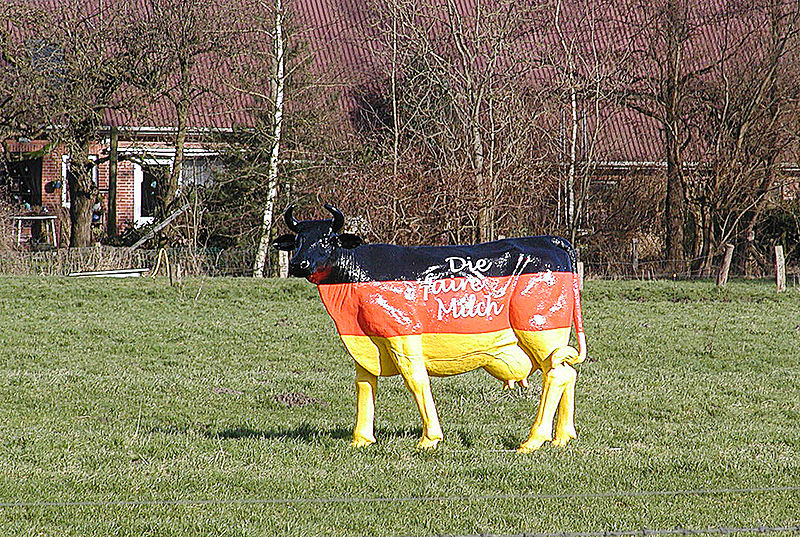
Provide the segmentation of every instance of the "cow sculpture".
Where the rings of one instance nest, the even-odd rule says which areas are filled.
[[[517,382],[527,387],[527,378],[533,370],[542,370],[543,386],[537,415],[528,438],[517,451],[532,452],[551,439],[554,446],[564,446],[575,437],[574,410],[575,364],[582,362],[586,355],[574,250],[566,240],[549,236],[506,239],[471,246],[411,247],[365,243],[356,235],[341,233],[345,217],[334,206],[324,205],[334,219],[297,221],[290,205],[283,217],[292,234],[281,235],[272,245],[277,249],[294,252],[289,264],[289,275],[304,277],[317,286],[324,305],[335,324],[345,346],[355,360],[357,409],[352,445],[360,447],[374,443],[374,408],[378,377],[401,374],[417,405],[423,425],[419,448],[434,448],[443,437],[428,376],[450,376],[482,368],[512,389]],[[579,351],[568,345],[573,322]],[[553,439],[553,419],[558,412]]]

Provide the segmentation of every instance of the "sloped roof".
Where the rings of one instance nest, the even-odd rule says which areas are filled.
[[[665,66],[653,48],[663,46],[663,38],[650,22],[659,17],[663,25],[665,15],[657,11],[658,3],[638,3],[634,0],[599,0],[592,2],[577,0],[544,0],[531,5],[533,10],[540,9],[528,22],[533,27],[528,31],[521,31],[512,54],[535,57],[542,66],[532,74],[532,83],[551,80],[566,69],[565,45],[576,59],[575,70],[587,77],[608,75],[627,79],[628,88],[657,91],[656,84],[663,79]],[[682,44],[682,59],[685,72],[698,74],[690,84],[701,85],[712,75],[721,78],[722,69],[730,76],[753,69],[753,64],[766,55],[770,27],[769,0],[707,0],[702,2],[685,1],[688,32],[687,38]],[[376,6],[362,0],[297,0],[292,5],[298,20],[307,28],[310,47],[316,52],[315,66],[335,77],[333,81],[348,86],[368,84],[376,78],[387,78],[386,68],[380,64],[387,55],[381,44],[371,10]],[[622,162],[663,162],[663,134],[658,120],[612,100],[605,100],[597,118],[587,111],[581,125],[582,130],[591,132],[598,127],[597,156],[603,160]],[[453,0],[456,7],[463,16],[475,12],[480,0]],[[701,141],[694,136],[687,149],[691,160],[698,160],[706,150]],[[559,2],[560,31],[556,30],[553,19],[553,7]],[[622,57],[627,58],[623,68],[617,63]]]
[[[560,33],[554,27],[551,11],[538,20],[528,21],[536,27],[519,32],[526,38],[518,40],[512,54],[536,57],[541,64],[532,76],[531,83],[547,80],[565,72],[565,45],[578,59],[574,68],[586,76],[616,69],[615,76],[627,76],[643,86],[664,67],[648,51],[658,37],[651,31],[644,31],[648,17],[656,16],[643,9],[631,9],[635,0],[600,0],[590,3],[579,0],[565,0],[560,5]],[[386,56],[374,18],[377,4],[359,0],[293,0],[287,4],[293,15],[290,24],[297,39],[303,41],[312,58],[311,64],[324,83],[350,90],[386,79],[386,69],[381,63]],[[688,2],[691,33],[684,47],[684,58],[688,69],[699,69],[712,57],[719,57],[727,47],[741,52],[725,60],[727,70],[742,69],[752,58],[763,54],[769,21],[765,14],[767,0],[709,0],[705,2]],[[582,139],[598,128],[598,156],[603,160],[623,162],[661,162],[661,134],[658,120],[608,100],[603,105],[596,120],[588,112],[582,124]],[[252,97],[220,82],[232,67],[206,56],[198,63],[197,76],[213,90],[194,102],[189,111],[189,124],[196,129],[216,129],[252,124]],[[175,107],[165,99],[150,101],[137,113],[112,111],[106,114],[107,124],[118,126],[169,127],[175,124]],[[464,15],[474,12],[480,0],[454,0],[457,9]],[[248,0],[208,0],[225,6],[245,4]],[[630,55],[627,68],[620,71],[614,62],[624,55]],[[146,0],[132,0],[131,4],[144,12],[148,9]],[[55,7],[70,0],[34,0]],[[84,0],[91,7],[115,0]],[[343,100],[344,113],[357,104],[352,100]],[[552,8],[556,0],[545,0],[536,5]]]

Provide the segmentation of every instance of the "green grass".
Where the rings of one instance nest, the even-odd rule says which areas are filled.
[[[197,279],[172,288],[163,280],[78,280],[63,278],[0,278],[0,535],[372,535],[376,536],[727,527],[782,526],[800,524],[800,490],[702,494],[590,496],[612,492],[795,487],[800,485],[800,288],[778,295],[769,284],[735,282],[722,291],[707,283],[586,282],[584,314],[592,361],[581,365],[577,389],[577,440],[563,451],[548,447],[523,457],[511,451],[525,438],[536,412],[538,377],[529,391],[501,392],[499,383],[481,371],[432,382],[446,439],[435,452],[414,450],[420,428],[418,415],[399,377],[379,382],[376,445],[360,451],[348,447],[354,412],[353,369],[312,285],[305,282]],[[360,499],[381,497],[438,499],[391,502],[252,503],[272,499]],[[298,391],[321,402],[287,409],[275,396]],[[74,502],[173,501],[177,503],[63,505]]]

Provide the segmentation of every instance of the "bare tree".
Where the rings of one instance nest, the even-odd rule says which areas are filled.
[[[166,119],[175,127],[172,136],[168,141],[176,150],[168,172],[157,190],[157,214],[163,217],[174,202],[178,193],[185,155],[187,139],[193,114],[200,108],[200,102],[204,101],[202,109],[213,109],[214,102],[220,100],[221,81],[230,78],[229,59],[245,46],[245,40],[249,35],[242,22],[252,16],[252,3],[244,2],[236,3],[202,0],[145,0],[146,7],[138,17],[139,49],[142,57],[147,58],[147,69],[140,72],[134,81],[137,87],[146,92],[154,102],[165,101],[173,113],[167,118],[150,118],[158,122]]]
[[[429,207],[448,208],[453,220],[440,213],[437,217],[452,241],[490,240],[496,236],[498,222],[503,219],[502,188],[516,164],[519,172],[532,167],[529,138],[523,142],[536,123],[530,119],[537,114],[531,105],[536,96],[526,80],[533,64],[525,57],[514,52],[527,47],[530,9],[511,1],[477,2],[467,11],[454,0],[430,0],[423,2],[397,0],[376,16],[381,30],[389,97],[365,102],[374,109],[374,126],[390,133],[387,147],[395,180],[392,184],[395,200],[390,209],[395,221],[409,224],[411,219],[404,213],[412,200],[396,198],[403,190],[413,196],[416,189],[407,189],[409,179],[421,174],[429,184],[435,179],[439,197],[425,196]],[[523,112],[530,114],[522,121]]]
[[[19,32],[20,28],[25,27],[29,19],[36,16],[36,10],[28,6],[17,4],[4,4],[0,9],[0,140],[6,150],[6,142],[9,138],[21,136],[33,139],[43,136],[49,114],[46,109],[52,104],[40,90],[49,83],[46,75],[37,65],[46,61],[46,56],[34,61],[32,57],[37,55],[37,47],[34,42],[22,40],[19,35],[12,35],[12,31]]]
[[[563,188],[559,188],[559,222],[563,222],[566,233],[572,243],[577,243],[581,226],[587,226],[592,178],[597,172],[597,163],[602,157],[600,142],[609,114],[605,111],[614,101],[609,81],[615,63],[605,56],[609,53],[604,51],[599,26],[607,15],[610,5],[606,2],[588,4],[556,0],[547,6],[545,26],[550,27],[554,45],[541,48],[542,64],[554,73],[546,82],[562,104],[560,136],[553,151],[555,160],[564,164],[565,174]]]
[[[696,96],[698,109],[702,111],[696,119],[698,138],[694,148],[700,162],[685,174],[685,195],[693,226],[694,258],[700,260],[696,267],[702,275],[710,275],[714,256],[722,251],[723,245],[744,228],[744,236],[751,236],[758,215],[766,202],[774,181],[786,138],[783,134],[788,101],[785,92],[787,67],[783,67],[786,54],[797,36],[797,10],[781,0],[775,0],[764,6],[753,4],[744,9],[722,13],[714,24],[715,48],[708,51],[709,57],[716,59],[713,66],[699,81]]]
[[[272,148],[270,152],[267,176],[267,197],[263,208],[261,232],[253,268],[253,277],[263,277],[268,251],[270,235],[273,221],[274,209],[279,187],[278,180],[278,170],[282,136],[286,81],[286,64],[284,28],[285,15],[282,0],[274,0],[274,33],[272,37],[274,60],[273,73],[270,82],[271,91],[270,100],[274,105],[272,119],[272,130],[271,134]]]
[[[743,232],[745,240],[744,269],[746,275],[752,276],[757,255],[755,244],[755,229],[770,194],[774,191],[779,174],[781,154],[791,154],[786,151],[792,142],[796,142],[797,136],[791,134],[792,114],[796,117],[800,110],[797,104],[797,97],[800,86],[797,81],[800,76],[798,49],[800,38],[800,7],[795,3],[782,0],[771,0],[766,5],[768,28],[764,54],[758,70],[763,82],[759,87],[758,95],[762,97],[760,122],[764,128],[755,127],[752,131],[764,138],[761,152],[757,152],[762,163],[763,172],[752,193],[754,201],[745,211],[743,218]]]
[[[662,146],[666,163],[666,193],[664,222],[665,256],[667,260],[666,270],[679,272],[685,270],[684,231],[685,222],[684,193],[684,161],[683,152],[690,140],[690,128],[694,83],[714,65],[688,53],[687,46],[699,33],[708,20],[708,13],[702,12],[686,0],[629,0],[621,3],[621,26],[619,30],[624,38],[619,49],[626,60],[620,62],[617,83],[618,95],[628,107],[657,121],[662,131]]]
[[[122,93],[132,74],[141,66],[142,58],[133,53],[130,44],[138,39],[131,23],[135,16],[127,2],[111,0],[97,5],[65,3],[56,10],[42,4],[33,5],[28,2],[12,2],[7,9],[24,16],[16,18],[17,25],[11,34],[19,40],[16,47],[17,54],[11,61],[16,65],[28,64],[23,70],[36,73],[48,83],[42,85],[35,99],[48,104],[39,110],[46,116],[30,119],[47,127],[47,135],[52,141],[64,144],[70,156],[70,171],[67,182],[70,198],[71,246],[86,246],[92,243],[91,220],[94,206],[98,197],[98,188],[92,178],[97,161],[90,158],[90,145],[99,139],[108,112],[126,107],[135,99],[133,93]]]
[[[318,179],[323,185],[341,169],[336,152],[343,146],[342,127],[332,123],[332,116],[341,117],[339,94],[333,95],[329,75],[322,70],[312,73],[308,67],[316,52],[303,42],[305,27],[292,16],[292,4],[284,0],[256,0],[251,3],[251,15],[240,26],[248,46],[237,50],[231,58],[231,75],[222,85],[245,104],[250,122],[244,127],[235,128],[233,134],[221,138],[219,147],[226,169],[205,193],[207,210],[205,232],[206,239],[216,244],[245,244],[254,249],[253,274],[257,277],[266,276],[269,263],[269,240],[275,228],[278,203],[292,194],[294,203],[302,204],[318,191]],[[342,202],[340,195],[327,195],[325,201]]]

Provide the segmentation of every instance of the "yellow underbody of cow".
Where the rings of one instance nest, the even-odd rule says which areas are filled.
[[[520,331],[509,328],[494,332],[474,334],[446,334],[436,333],[387,337],[343,335],[342,341],[356,362],[357,412],[353,446],[365,446],[373,443],[374,400],[378,377],[401,374],[418,403],[424,426],[423,438],[419,441],[418,447],[434,447],[443,438],[427,378],[429,376],[451,376],[482,368],[511,388],[517,382],[527,386],[527,378],[532,370],[540,369],[542,373],[542,395],[537,416],[528,438],[517,451],[526,453],[538,449],[544,442],[552,440],[554,445],[563,446],[576,436],[573,420],[575,371],[571,366],[584,359],[577,350],[569,345],[570,327],[537,331]],[[427,375],[412,372],[421,356]],[[555,439],[552,434],[553,418],[558,408]]]
[[[433,333],[387,337],[343,335],[342,340],[348,351],[359,365],[375,376],[391,376],[399,374],[391,350],[405,347],[403,340],[421,338],[426,369],[430,375],[442,377],[451,376],[482,368],[501,380],[524,380],[532,370],[539,369],[555,349],[564,347],[568,344],[570,328],[563,328],[539,331],[516,331],[509,328],[495,332],[476,334],[447,334]]]

